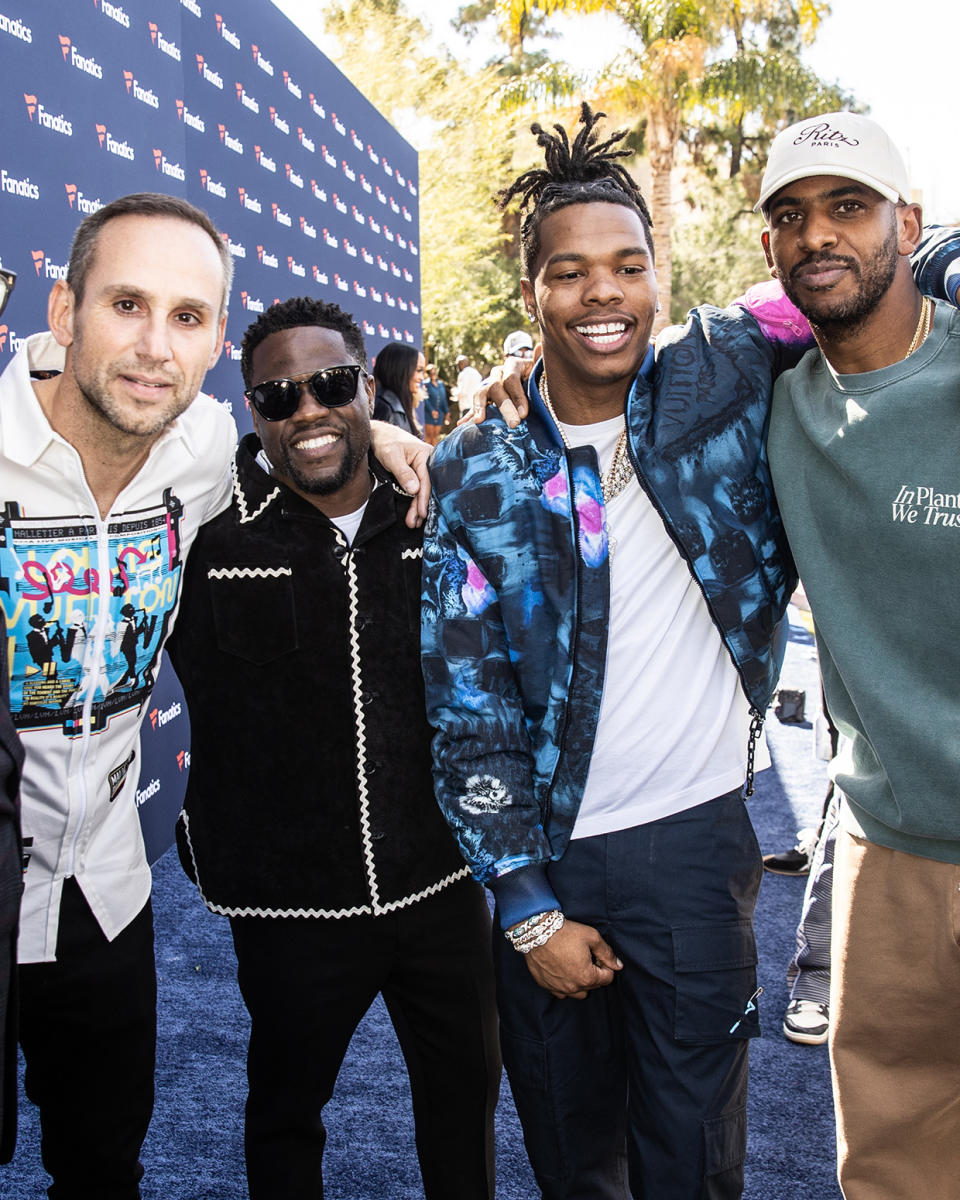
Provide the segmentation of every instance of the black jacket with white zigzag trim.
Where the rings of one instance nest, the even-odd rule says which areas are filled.
[[[403,523],[409,499],[372,463],[378,480],[351,548],[330,519],[264,471],[254,460],[260,443],[249,434],[238,449],[232,506],[201,529],[188,561],[180,610],[169,650],[186,695],[192,730],[190,781],[176,833],[182,863],[211,910],[229,915],[340,917],[389,912],[408,905],[469,874],[434,799],[420,663],[420,582],[422,534]]]

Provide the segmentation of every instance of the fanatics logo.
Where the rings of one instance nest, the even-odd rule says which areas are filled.
[[[255,44],[251,44],[253,59],[256,65],[267,74],[272,77],[274,74],[274,69],[272,65],[260,52],[259,47]]]
[[[239,37],[227,27],[221,14],[215,13],[215,19],[217,31],[223,39],[235,49],[240,51],[241,45]]]
[[[302,89],[295,83],[287,70],[283,70],[282,74],[284,85],[290,93],[298,99],[302,99]]]
[[[240,291],[242,307],[246,310],[252,312],[260,313],[264,312],[264,304],[262,300],[253,297],[246,291]]]
[[[305,277],[306,273],[304,266],[296,262],[292,255],[287,257],[289,271],[294,275],[298,277]]]
[[[64,185],[68,202],[70,208],[88,215],[101,209],[104,205],[100,199],[90,200],[78,189],[77,185],[68,183]]]
[[[275,107],[271,105],[269,108],[269,115],[270,119],[278,130],[286,135],[289,135],[289,125],[278,113]]]
[[[201,117],[193,113],[185,106],[185,102],[181,99],[176,99],[175,102],[178,118],[185,124],[201,133],[205,133],[205,122]]]
[[[161,710],[156,706],[150,711],[149,716],[152,728],[156,729],[163,726],[177,717],[181,715],[182,709],[179,701],[174,701],[167,709]]]
[[[72,123],[62,114],[55,116],[51,115],[38,100],[37,95],[33,94],[23,93],[30,122],[33,123],[35,118],[38,125],[60,134],[72,137]]]
[[[153,91],[142,88],[134,76],[132,72],[124,69],[122,72],[127,92],[139,101],[146,104],[155,109],[159,109],[159,99]]]
[[[189,768],[191,759],[190,751],[183,749],[177,753],[176,758],[178,766],[178,770],[182,772],[185,768]]]
[[[102,67],[93,58],[80,55],[71,43],[71,39],[64,35],[58,35],[60,45],[64,60],[79,70],[98,79],[103,79]]]
[[[13,19],[1,13],[0,14],[0,31],[28,44],[32,43],[32,30],[19,19]]]
[[[211,177],[206,169],[200,168],[199,172],[201,180],[201,185],[206,191],[215,195],[222,199],[227,199],[227,194],[226,187],[221,183],[215,180]]]
[[[321,271],[315,263],[312,267],[312,271],[315,281],[324,285],[327,285],[329,281],[326,273]]]
[[[0,353],[5,350],[9,330],[7,324],[0,324]]]
[[[66,279],[67,271],[67,264],[55,264],[47,258],[43,250],[32,250],[31,255],[37,276],[47,279]]]
[[[255,144],[254,150],[257,163],[262,167],[272,173],[276,173],[276,162],[270,157],[263,152],[261,146]]]
[[[259,116],[260,109],[258,101],[246,92],[241,82],[235,82],[238,101],[245,107]]]
[[[290,216],[281,209],[277,203],[273,202],[271,207],[273,218],[279,223],[291,228],[292,222]]]
[[[317,100],[315,94],[311,92],[308,95],[309,105],[316,115],[322,118],[326,115],[323,107]]]
[[[226,148],[240,155],[245,151],[242,142],[237,138],[232,136],[223,124],[218,124],[218,128],[220,139]]]
[[[127,29],[131,28],[131,23],[129,17],[121,6],[112,4],[109,0],[99,0],[99,8],[102,15],[112,20]],[[97,6],[98,0],[94,0],[95,7]]]
[[[165,38],[162,32],[155,22],[148,21],[148,27],[153,45],[164,54],[178,62],[182,61],[182,56],[179,47],[173,42]]]
[[[38,186],[31,181],[29,177],[23,178],[18,178],[11,175],[4,168],[0,170],[0,189],[9,194],[35,201],[40,200],[40,191]]]
[[[245,208],[259,215],[262,214],[262,204],[258,199],[248,194],[245,187],[241,186],[237,188],[241,205]]]
[[[349,285],[347,280],[341,278],[338,273],[335,273],[334,278],[335,285],[338,290],[345,291],[349,291]]]
[[[95,127],[101,148],[105,149],[110,153],[131,162],[135,160],[135,153],[133,149],[126,141],[118,142],[110,133],[105,125],[96,123]]]
[[[181,182],[186,182],[186,174],[180,164],[168,161],[160,149],[154,147],[153,152],[155,162],[155,166],[158,171]]]
[[[301,189],[304,187],[304,180],[302,176],[292,168],[292,164],[285,163],[285,172],[287,180],[293,185]]]
[[[198,73],[208,82],[222,91],[224,87],[223,78],[208,66],[203,55],[196,52],[196,58]]]

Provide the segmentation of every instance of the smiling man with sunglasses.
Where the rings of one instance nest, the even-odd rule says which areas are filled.
[[[410,1071],[418,1153],[427,1200],[489,1200],[493,1195],[493,1117],[500,1076],[488,914],[481,888],[471,880],[432,795],[430,741],[419,661],[421,532],[404,524],[409,498],[369,454],[371,382],[362,335],[351,318],[334,305],[306,297],[274,305],[247,330],[240,361],[256,430],[238,448],[232,506],[202,529],[190,559],[171,656],[184,688],[192,726],[192,771],[177,836],[182,861],[210,910],[230,917],[242,994],[252,1018],[245,1145],[251,1200],[307,1200],[322,1195],[323,1114],[352,1034],[378,991],[386,1002]]]

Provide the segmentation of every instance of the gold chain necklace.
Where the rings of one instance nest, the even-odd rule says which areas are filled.
[[[929,297],[924,295],[922,299],[920,318],[912,340],[906,353],[905,358],[910,356],[924,342],[930,331],[934,306]]]
[[[626,424],[619,436],[609,468],[601,476],[601,487],[605,505],[607,505],[624,490],[634,476],[634,470],[628,454]],[[567,449],[571,448],[569,441],[550,400],[546,374],[544,369],[539,385],[540,393],[549,412],[557,427],[564,445]]]

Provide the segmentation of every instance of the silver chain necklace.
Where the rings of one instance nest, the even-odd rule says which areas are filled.
[[[601,487],[605,505],[607,505],[624,490],[634,476],[634,470],[630,460],[627,445],[627,430],[625,425],[617,441],[610,467],[601,476]],[[539,384],[540,393],[548,410],[556,425],[566,449],[571,448],[569,441],[550,400],[546,372],[544,369]]]

